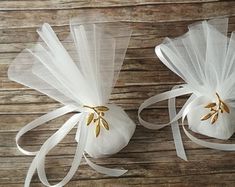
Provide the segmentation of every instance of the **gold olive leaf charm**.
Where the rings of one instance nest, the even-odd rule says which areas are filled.
[[[219,113],[221,113],[221,114],[225,112],[228,113],[230,113],[230,110],[227,104],[223,101],[221,99],[218,93],[216,93],[217,98],[218,102],[217,103],[215,102],[210,103],[205,106],[205,108],[210,109],[210,113],[207,114],[201,118],[201,121],[210,119],[211,124],[214,124],[217,120],[219,116]]]
[[[95,136],[98,137],[100,133],[100,128],[101,124],[106,130],[109,130],[109,126],[108,122],[104,119],[105,112],[109,110],[109,108],[105,106],[100,106],[92,107],[85,105],[83,106],[87,108],[88,108],[94,111],[95,112],[91,112],[88,116],[87,121],[87,126],[89,126],[92,122],[96,125],[95,132]]]

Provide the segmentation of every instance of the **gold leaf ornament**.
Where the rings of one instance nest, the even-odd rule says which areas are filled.
[[[94,107],[97,111],[102,112],[108,111],[110,109],[108,107],[104,106],[96,106],[98,107]]]
[[[211,124],[213,124],[217,121],[219,114],[217,111],[216,113],[212,115],[211,120]]]
[[[201,118],[202,121],[205,120],[209,119],[213,114],[211,113],[209,113],[207,114]]]
[[[87,126],[90,125],[94,118],[94,113],[90,113],[88,116],[87,121]]]
[[[230,113],[230,110],[227,104],[222,101],[221,102],[221,107],[225,112]]]
[[[216,106],[216,103],[210,103],[206,105],[205,108],[211,108]]]
[[[94,112],[89,113],[87,120],[87,126],[89,126],[92,122],[96,125],[95,130],[95,136],[98,137],[100,133],[100,128],[101,124],[106,130],[109,130],[109,126],[108,122],[104,119],[105,111],[106,113],[109,109],[108,107],[104,106],[99,106],[93,107],[86,105],[83,106],[83,107],[91,109]]]
[[[103,127],[107,130],[109,130],[109,126],[106,120],[102,118],[101,120]]]
[[[224,112],[229,113],[230,113],[230,110],[227,104],[223,101],[221,99],[218,93],[216,93],[217,101],[218,102],[212,102],[206,105],[204,108],[210,109],[210,112],[202,117],[201,120],[201,121],[205,120],[209,120],[207,119],[211,118],[210,120],[211,124],[214,124],[218,119],[220,111],[222,115]]]
[[[98,137],[100,133],[100,120],[96,126],[95,133],[96,137]]]

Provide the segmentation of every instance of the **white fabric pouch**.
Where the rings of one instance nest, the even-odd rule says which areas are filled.
[[[36,155],[29,169],[25,182],[25,186],[29,186],[32,177],[36,169],[42,183],[47,186],[51,186],[46,176],[44,163],[47,153],[59,143],[69,132],[72,128],[77,127],[76,140],[78,144],[74,159],[71,168],[63,180],[54,186],[64,186],[72,177],[76,171],[83,156],[84,156],[88,164],[97,171],[112,176],[119,176],[125,173],[127,170],[119,169],[111,169],[100,166],[93,163],[86,157],[86,153],[92,157],[99,158],[109,156],[118,152],[128,144],[135,130],[136,126],[121,107],[109,103],[109,99],[122,65],[132,31],[127,24],[119,22],[112,22],[101,16],[94,15],[86,16],[81,18],[73,19],[70,24],[70,34],[64,41],[60,42],[50,25],[45,23],[41,28],[37,30],[40,37],[39,41],[32,47],[24,50],[18,55],[10,66],[8,72],[9,79],[17,82],[43,93],[65,105],[65,106],[55,110],[35,120],[28,124],[20,130],[16,137],[17,146],[22,153],[29,155]],[[71,112],[74,113],[58,131],[45,141],[39,151],[33,152],[25,150],[18,144],[19,139],[27,132],[53,119]]]
[[[172,71],[185,81],[184,85],[175,86],[172,90],[152,97],[146,100],[139,108],[139,119],[141,124],[150,129],[160,129],[166,126],[171,125],[177,153],[178,156],[187,161],[180,133],[178,123],[178,119],[182,118],[183,129],[187,136],[193,141],[203,146],[215,149],[231,151],[235,151],[235,144],[222,144],[204,141],[197,138],[190,134],[184,125],[184,118],[187,117],[189,129],[197,133],[218,139],[228,140],[234,134],[235,130],[235,62],[235,35],[233,32],[230,38],[227,37],[228,22],[228,18],[223,18],[206,21],[198,22],[189,26],[189,31],[182,36],[172,39],[166,38],[161,45],[156,46],[155,51],[159,59]],[[140,114],[143,109],[155,103],[162,101],[168,99],[168,103],[170,123],[160,125],[147,122],[142,119]],[[176,114],[175,97],[192,94],[180,111]]]

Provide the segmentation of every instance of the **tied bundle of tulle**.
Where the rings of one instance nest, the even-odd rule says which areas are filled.
[[[206,147],[220,150],[231,151],[235,151],[235,144],[224,144],[205,141],[197,138],[191,134],[184,126],[184,120],[187,115],[188,127],[193,131],[207,136],[226,140],[232,136],[235,131],[235,56],[234,52],[235,48],[235,34],[232,32],[230,39],[227,37],[228,19],[224,18],[200,22],[194,24],[189,26],[189,31],[184,35],[174,39],[166,38],[164,42],[155,48],[155,51],[160,60],[172,71],[182,78],[187,83],[182,85],[176,86],[170,91],[156,95],[146,100],[140,107],[138,113],[140,123],[144,126],[151,129],[160,129],[166,126],[171,125],[175,145],[178,156],[186,161],[187,159],[183,145],[178,123],[178,119],[182,118],[182,124],[184,132],[193,142]],[[145,121],[141,118],[140,114],[143,109],[153,104],[168,99],[169,112],[170,122],[166,124],[156,124]],[[178,113],[176,113],[175,98],[186,94],[192,94]]]
[[[104,23],[90,20],[86,22],[77,19],[70,22],[70,35],[61,43],[52,29],[49,24],[45,24],[37,31],[40,37],[38,43],[31,48],[21,52],[10,66],[8,73],[10,79],[20,83],[43,93],[65,105],[65,106],[48,113],[42,116],[28,124],[20,130],[16,137],[16,142],[19,150],[27,155],[36,155],[29,168],[25,182],[25,186],[29,186],[33,175],[36,170],[42,183],[47,186],[51,186],[46,176],[44,163],[47,153],[52,149],[75,127],[77,127],[76,139],[77,143],[77,147],[72,165],[66,176],[56,186],[64,186],[72,178],[81,162],[83,155],[88,165],[97,171],[112,176],[120,176],[128,170],[118,169],[111,169],[99,166],[89,160],[86,156],[87,154],[95,158],[105,157],[118,152],[127,145],[135,130],[135,125],[131,119],[126,114],[123,109],[113,104],[108,104],[112,89],[116,81],[123,62],[127,47],[130,39],[131,31],[127,25],[120,22],[108,22]],[[74,113],[54,134],[45,141],[39,150],[35,152],[31,152],[21,148],[17,141],[27,132],[53,119],[71,112]]]

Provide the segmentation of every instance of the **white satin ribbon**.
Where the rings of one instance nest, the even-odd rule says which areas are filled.
[[[169,98],[168,103],[169,117],[170,117],[172,132],[175,146],[176,150],[178,156],[184,160],[187,161],[187,158],[183,144],[181,135],[178,122],[175,118],[175,116],[177,116],[175,108],[175,97],[171,98]],[[191,101],[195,98],[194,95],[191,95],[189,99],[186,102],[178,114],[178,116],[181,116],[183,113],[185,109]],[[172,90],[179,88],[181,86],[174,86]]]
[[[177,154],[181,159],[187,160],[186,154],[183,145],[178,122],[177,120],[181,118],[183,113],[183,112],[188,104],[192,99],[192,97],[187,101],[179,112],[180,113],[176,114],[175,106],[172,104],[175,103],[175,97],[176,97],[192,93],[192,92],[186,89],[183,84],[182,86],[177,86],[175,87],[170,91],[165,92],[154,96],[144,101],[144,103],[140,105],[138,112],[138,118],[140,122],[140,124],[146,127],[147,128],[157,130],[161,129],[171,124],[173,136]],[[142,119],[140,115],[141,112],[146,108],[154,104],[162,101],[166,100],[169,99],[168,103],[169,107],[168,106],[169,112],[170,122],[165,124],[160,124],[150,123]],[[181,87],[182,88],[177,88],[177,87]]]
[[[181,134],[179,128],[178,120],[182,117],[182,123],[183,129],[188,138],[199,145],[209,148],[227,151],[235,151],[235,144],[225,144],[208,142],[197,138],[190,134],[185,127],[184,122],[185,118],[190,111],[194,109],[194,107],[201,103],[202,104],[206,102],[205,98],[201,96],[200,97],[196,97],[191,90],[190,91],[185,83],[184,85],[176,86],[170,91],[165,92],[154,96],[144,101],[140,106],[138,112],[139,123],[147,128],[156,130],[161,129],[171,124],[174,142],[177,154],[177,156],[187,161],[187,158],[183,144]],[[168,99],[168,108],[169,112],[170,122],[165,124],[157,124],[148,122],[142,119],[140,113],[146,108],[156,103],[163,101]],[[176,113],[175,98],[179,96],[187,95],[188,94],[192,94],[178,113]],[[156,47],[155,51],[160,60],[164,62],[165,64],[169,64],[168,60],[165,58],[160,49],[160,47]]]
[[[23,153],[27,155],[36,155],[32,162],[27,173],[25,181],[25,187],[29,187],[34,173],[37,170],[40,181],[45,185],[49,187],[61,187],[68,183],[74,175],[78,168],[80,164],[83,155],[88,165],[98,172],[111,176],[118,176],[122,175],[127,172],[127,170],[121,169],[113,169],[104,167],[97,165],[89,160],[85,155],[85,149],[87,138],[87,133],[86,118],[87,112],[83,108],[69,105],[62,107],[46,114],[36,119],[25,126],[20,130],[16,136],[16,143],[19,150]],[[45,170],[45,159],[50,150],[52,150],[77,124],[76,141],[78,142],[74,158],[70,169],[64,178],[58,183],[52,186],[48,181]],[[24,149],[19,145],[19,141],[22,136],[26,133],[33,129],[42,125],[49,121],[66,114],[72,112],[77,112],[69,118],[53,135],[46,140],[38,151],[31,152]]]
[[[110,176],[114,176],[117,177],[122,175],[128,171],[129,170],[121,169],[116,169],[108,168],[95,164],[88,159],[84,153],[83,155],[88,165],[95,170],[100,173],[105,174]]]

